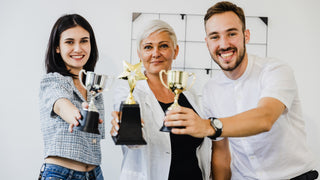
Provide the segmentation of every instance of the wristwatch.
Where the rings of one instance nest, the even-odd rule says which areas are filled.
[[[215,134],[212,136],[208,136],[210,139],[215,140],[216,140],[216,138],[221,136],[222,132],[223,125],[221,121],[218,119],[214,117],[210,117],[210,119],[209,117],[211,125],[215,130]]]

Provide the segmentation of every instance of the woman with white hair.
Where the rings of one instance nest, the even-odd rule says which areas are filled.
[[[211,141],[206,138],[197,138],[187,135],[176,135],[169,133],[159,131],[163,124],[166,109],[174,102],[174,93],[162,85],[159,74],[160,70],[171,70],[173,61],[177,58],[179,50],[175,33],[171,26],[165,22],[160,20],[154,20],[147,24],[137,40],[138,45],[137,48],[138,55],[144,66],[147,80],[137,81],[133,94],[135,100],[139,102],[141,115],[144,123],[142,130],[144,139],[147,141],[147,145],[135,146],[122,146],[123,152],[123,158],[120,179],[129,180],[156,180],[179,179],[208,180],[210,175],[211,165]],[[118,122],[120,102],[126,99],[129,89],[126,81],[125,86],[117,88],[115,95],[115,101],[112,123],[111,135],[115,136],[119,127]],[[199,108],[196,103],[196,95],[190,91],[186,91],[179,95],[179,105],[192,108],[195,112],[201,115]],[[164,74],[163,78],[166,83],[166,77]]]

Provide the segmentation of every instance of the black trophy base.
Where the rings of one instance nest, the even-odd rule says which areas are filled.
[[[160,129],[161,132],[171,132],[172,127],[166,127],[164,124]]]
[[[98,127],[99,123],[99,113],[94,111],[88,111],[86,117],[85,117],[86,119],[85,124],[83,128],[84,133],[85,132],[97,134],[100,134]]]
[[[141,139],[137,139],[135,140],[131,139],[127,139],[127,140],[123,138],[120,138],[122,137],[118,135],[116,136],[112,136],[112,138],[116,145],[146,145],[147,143],[143,138]]]
[[[81,112],[81,118],[82,119],[78,120],[79,124],[78,126],[74,127],[74,129],[90,133],[99,134],[100,134],[98,127],[99,125],[99,113],[94,111],[89,111],[85,109],[82,109]]]
[[[120,119],[118,135],[116,136],[112,136],[112,138],[116,145],[144,145],[148,143],[142,138],[141,122],[140,111],[139,104],[125,104],[122,102],[120,106]]]
[[[182,126],[176,127],[166,127],[164,124],[160,129],[161,132],[171,132],[172,128],[176,128],[181,129],[186,128]]]

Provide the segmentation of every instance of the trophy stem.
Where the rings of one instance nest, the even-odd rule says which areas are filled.
[[[179,93],[175,94],[175,95],[173,104],[169,106],[168,110],[170,110],[174,109],[181,106],[178,104],[178,100],[180,93]]]
[[[96,96],[92,96],[90,100],[89,105],[88,111],[93,111],[98,112],[98,111],[94,103],[94,97]]]
[[[136,103],[133,96],[132,92],[130,92],[125,102],[125,104],[136,104]]]

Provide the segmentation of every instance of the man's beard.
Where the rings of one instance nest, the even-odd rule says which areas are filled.
[[[232,71],[238,67],[242,62],[244,58],[246,50],[246,47],[244,42],[244,46],[243,51],[239,52],[241,54],[237,57],[235,65],[231,67],[225,67],[227,68],[222,67],[222,66],[215,58],[214,60],[212,53],[211,55],[212,59],[216,62],[223,71]],[[232,48],[230,47],[226,49],[221,49],[216,52],[216,54],[218,54],[217,52],[230,51],[228,50],[234,49],[234,51],[237,51],[237,48]]]

